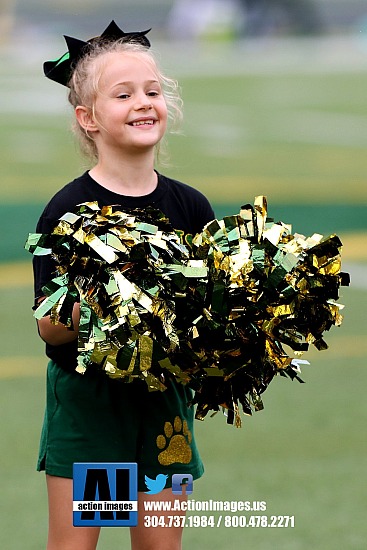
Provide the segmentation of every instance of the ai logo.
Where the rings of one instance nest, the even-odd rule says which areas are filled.
[[[172,474],[172,493],[179,495],[183,494],[183,488],[185,485],[185,491],[187,495],[192,494],[193,490],[193,476],[190,474]]]
[[[137,463],[74,463],[73,470],[73,526],[137,526]]]

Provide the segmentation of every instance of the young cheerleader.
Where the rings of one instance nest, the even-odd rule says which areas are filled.
[[[175,550],[181,548],[182,528],[147,528],[144,524],[144,501],[151,499],[172,501],[178,497],[172,494],[170,479],[174,473],[192,474],[194,480],[203,474],[203,466],[196,447],[193,431],[193,411],[187,404],[191,397],[190,390],[170,379],[164,392],[149,392],[145,383],[137,380],[129,384],[109,379],[105,374],[89,368],[83,376],[76,372],[79,310],[76,305],[73,312],[74,330],[51,324],[49,316],[38,321],[39,334],[46,343],[46,353],[49,359],[47,378],[47,404],[41,440],[38,469],[46,472],[49,506],[49,525],[48,550],[91,550],[96,548],[99,534],[98,527],[72,527],[72,470],[74,462],[138,462],[139,518],[138,526],[130,529],[132,549],[138,550]],[[44,68],[47,77],[70,88],[69,99],[75,111],[76,128],[82,147],[94,161],[93,167],[60,190],[47,205],[38,223],[37,233],[50,233],[61,216],[82,202],[97,201],[100,207],[107,205],[120,205],[121,209],[153,205],[165,213],[175,229],[193,235],[215,216],[205,197],[191,187],[162,175],[154,169],[156,150],[165,133],[168,120],[180,115],[180,103],[176,83],[162,75],[149,49],[150,44],[144,33],[123,33],[113,21],[101,36],[84,42],[66,36],[69,52],[56,61],[46,62]],[[42,287],[52,279],[55,267],[51,257],[35,257],[34,264],[36,305],[43,299]],[[146,494],[145,476],[155,479],[158,474],[167,474],[166,488],[157,495]],[[180,444],[168,445],[172,434],[180,434]],[[162,450],[163,435],[167,446]],[[169,511],[160,514],[173,514]]]

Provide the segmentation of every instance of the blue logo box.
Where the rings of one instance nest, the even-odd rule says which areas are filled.
[[[137,463],[74,463],[73,468],[73,526],[87,526],[132,527],[137,525],[138,518],[137,499]]]

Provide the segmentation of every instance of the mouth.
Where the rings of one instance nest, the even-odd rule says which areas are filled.
[[[133,121],[127,124],[134,127],[145,126],[150,126],[150,127],[154,125],[156,121],[155,119],[141,119]]]

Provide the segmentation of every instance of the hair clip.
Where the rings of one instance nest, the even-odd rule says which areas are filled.
[[[126,42],[133,42],[138,43],[149,49],[151,45],[146,35],[151,29],[144,31],[126,33],[118,27],[113,19],[101,35],[90,39],[86,42],[81,40],[64,35],[65,40],[68,47],[68,51],[58,59],[44,62],[43,69],[46,77],[67,87],[73,70],[76,64],[83,56],[87,54],[90,45],[98,41],[112,41],[122,40]]]

